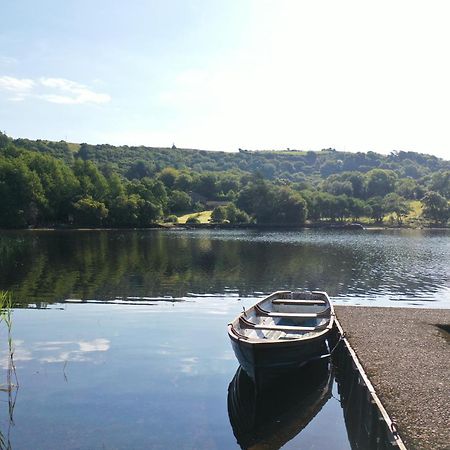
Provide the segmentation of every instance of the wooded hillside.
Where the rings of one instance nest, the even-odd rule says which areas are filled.
[[[445,225],[449,219],[450,179],[450,162],[431,155],[401,151],[383,155],[372,152],[354,153],[326,149],[321,151],[274,150],[256,151],[220,152],[185,149],[76,144],[38,140],[15,139],[0,133],[0,227],[22,227],[64,224],[90,226],[148,226],[158,221],[176,221],[176,215],[188,212],[205,210],[213,201],[216,207],[212,217],[215,222],[243,223],[300,225],[307,220],[315,221],[357,220],[364,217],[380,223],[390,214],[392,220],[401,224],[414,206],[419,208],[418,223]]]

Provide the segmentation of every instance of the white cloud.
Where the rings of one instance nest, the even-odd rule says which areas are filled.
[[[112,97],[108,94],[95,92],[87,86],[74,81],[62,78],[41,78],[37,80],[7,76],[2,76],[0,79],[0,89],[14,94],[8,99],[11,101],[22,101],[29,97],[37,98],[51,103],[62,104],[103,104],[109,102]]]
[[[45,94],[40,96],[42,99],[52,103],[65,104],[80,104],[89,103],[100,104],[109,102],[111,99],[110,95],[102,93],[96,93],[84,85],[73,81],[61,78],[40,78],[40,84],[43,86],[66,94],[67,95],[55,94]]]
[[[25,78],[18,78],[7,76],[2,76],[0,79],[0,91],[3,90],[11,94],[8,100],[15,102],[19,102],[24,101],[26,97],[30,96],[30,95],[36,84],[34,80]]]
[[[11,91],[17,93],[24,93],[28,92],[35,86],[35,82],[31,79],[23,78],[22,79],[8,76],[2,76],[0,79],[0,89]]]

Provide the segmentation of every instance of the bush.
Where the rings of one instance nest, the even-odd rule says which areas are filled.
[[[201,223],[197,216],[193,216],[189,217],[186,221],[186,224],[199,224]]]
[[[168,216],[164,219],[165,224],[166,223],[178,223],[178,217],[175,215],[170,215]]]
[[[227,210],[225,206],[217,206],[213,211],[211,215],[211,221],[214,223],[220,223],[224,222],[227,218]]]

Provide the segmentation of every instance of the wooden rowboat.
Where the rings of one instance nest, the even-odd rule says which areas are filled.
[[[305,292],[277,291],[263,299],[249,309],[245,310],[228,325],[228,332],[236,357],[245,371],[258,387],[290,370],[300,367],[312,360],[330,356],[330,346],[329,341],[334,323],[334,310],[327,293],[317,291]]]

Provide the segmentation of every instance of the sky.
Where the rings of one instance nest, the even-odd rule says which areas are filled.
[[[450,159],[450,60],[448,56],[450,3],[446,0],[380,0],[376,2],[341,0],[128,0],[15,0],[2,2],[2,25],[0,29],[0,130],[11,136],[79,142],[158,146],[233,151],[239,149],[290,149],[318,150],[331,147],[338,150],[389,153],[394,150],[417,151]]]

